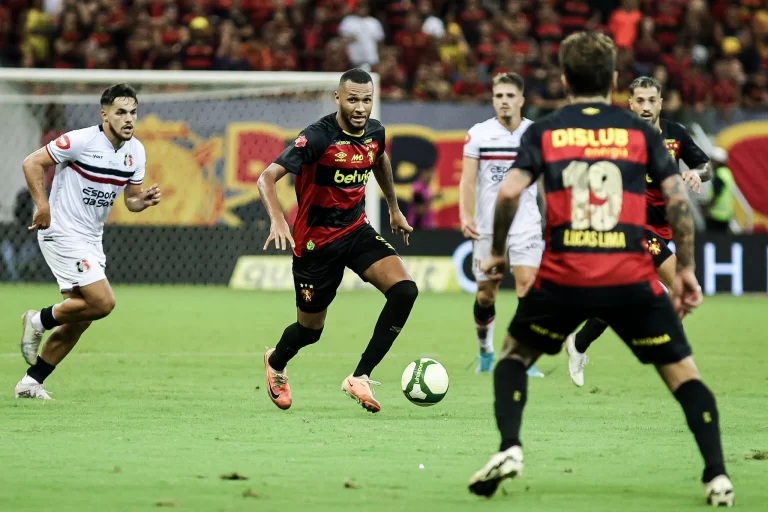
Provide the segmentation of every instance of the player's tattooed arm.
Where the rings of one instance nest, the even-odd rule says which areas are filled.
[[[526,170],[516,169],[510,169],[507,173],[500,187],[495,208],[493,230],[492,254],[495,256],[500,256],[504,255],[507,236],[517,210],[519,202],[519,198],[523,191],[530,185],[533,180],[533,174]]]
[[[57,164],[50,155],[47,149],[44,147],[26,157],[22,164],[23,170],[28,187],[33,200],[37,208],[33,215],[32,224],[28,230],[46,229],[51,225],[50,208],[44,180],[45,167]]]
[[[692,212],[692,205],[687,193],[685,185],[680,175],[675,174],[664,179],[661,183],[661,190],[665,197],[667,218],[672,228],[676,249],[678,269],[689,268],[694,268],[694,220]]]
[[[394,210],[399,208],[397,201],[396,192],[395,192],[391,162],[386,152],[384,152],[377,159],[373,169],[374,175],[384,195],[389,207],[390,211]]]

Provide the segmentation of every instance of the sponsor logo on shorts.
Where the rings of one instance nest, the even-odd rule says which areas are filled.
[[[564,341],[567,335],[555,332],[554,332],[537,324],[531,324],[530,329],[537,334],[541,336],[548,337],[554,340]]]
[[[305,284],[301,283],[300,286],[300,290],[301,296],[304,301],[308,303],[312,301],[314,294],[314,286],[311,284]]]
[[[387,247],[393,251],[395,251],[394,247],[386,240],[382,237],[382,236],[378,235],[374,238],[379,241],[381,242]]]
[[[89,271],[91,267],[89,263],[86,259],[83,259],[77,262],[76,263],[76,267],[79,273],[84,273]]]
[[[113,191],[105,191],[93,188],[94,187],[87,187],[82,190],[83,196],[82,201],[86,206],[105,207],[111,207],[118,194]]]
[[[656,346],[664,344],[671,341],[669,334],[664,334],[659,336],[635,339],[630,340],[633,346]]]

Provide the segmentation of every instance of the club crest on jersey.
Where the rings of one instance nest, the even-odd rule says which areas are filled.
[[[77,262],[76,263],[76,267],[78,271],[78,272],[83,273],[87,272],[91,269],[89,262],[85,259],[83,259]]]
[[[307,142],[307,138],[305,136],[301,135],[295,139],[294,147],[301,148],[305,146]]]
[[[648,246],[648,250],[651,254],[655,255],[659,255],[661,252],[661,246],[657,239],[655,238],[654,238],[649,241]]]
[[[312,284],[300,284],[300,291],[302,299],[307,303],[311,302],[314,295],[314,288]]]
[[[369,159],[369,163],[373,164],[375,159],[374,154],[375,153],[371,150],[370,149],[367,153],[368,159]]]
[[[131,154],[127,154],[124,159],[124,166],[129,167],[133,166],[133,159]]]
[[[55,143],[57,147],[63,150],[67,150],[71,147],[71,143],[69,138],[66,134],[62,134],[58,139],[57,138]]]

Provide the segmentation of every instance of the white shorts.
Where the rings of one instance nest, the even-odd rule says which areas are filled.
[[[106,260],[101,244],[72,240],[55,240],[50,237],[45,236],[39,239],[40,248],[47,264],[58,282],[61,292],[67,292],[77,287],[83,287],[106,278],[105,272]]]
[[[521,235],[507,236],[507,254],[510,267],[519,266],[526,266],[535,268],[539,267],[542,258],[544,247],[541,231],[530,231]],[[480,270],[480,264],[491,256],[492,235],[481,235],[481,237],[473,242],[473,272],[476,281],[488,281],[489,279],[485,273]]]

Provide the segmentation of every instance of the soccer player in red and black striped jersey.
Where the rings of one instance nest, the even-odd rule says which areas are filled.
[[[631,83],[629,104],[632,111],[659,131],[670,154],[677,164],[681,160],[690,168],[682,173],[683,180],[693,192],[700,193],[701,183],[712,179],[713,171],[708,157],[696,144],[682,125],[660,118],[662,106],[661,84],[653,78],[644,76],[636,79]],[[647,220],[646,231],[647,248],[652,256],[659,278],[668,290],[671,290],[676,268],[676,259],[669,246],[672,236],[672,231],[666,216],[665,201],[658,181],[647,175],[646,182]],[[566,342],[570,379],[578,386],[584,386],[584,368],[589,359],[585,353],[588,348],[607,328],[606,323],[597,318],[588,320],[579,332],[571,335]]]
[[[526,131],[515,163],[502,182],[495,209],[492,257],[481,266],[499,280],[506,266],[504,257],[506,237],[516,211],[520,194],[541,176],[547,205],[546,247],[536,281],[527,295],[521,299],[506,336],[504,350],[494,372],[495,413],[502,440],[500,450],[469,480],[471,492],[490,497],[503,479],[518,476],[523,468],[520,428],[528,391],[526,370],[543,354],[557,355],[570,332],[588,317],[603,318],[643,363],[653,365],[682,407],[705,462],[703,477],[708,501],[725,505],[733,504],[733,487],[725,471],[719,428],[718,410],[713,394],[701,381],[679,318],[700,304],[702,297],[694,272],[692,207],[682,178],[658,131],[634,115],[610,105],[611,91],[616,82],[616,47],[607,35],[596,33],[578,33],[568,37],[560,47],[560,61],[571,104],[538,121]],[[658,282],[652,261],[645,247],[646,202],[645,197],[646,174],[659,183],[666,200],[666,210],[677,248],[678,270],[673,283],[674,294],[671,300]]]
[[[342,75],[335,97],[339,110],[307,127],[259,177],[258,187],[271,220],[271,230],[264,249],[274,240],[275,246],[284,250],[288,244],[293,250],[293,272],[296,296],[297,322],[288,326],[274,349],[269,349],[264,356],[268,395],[279,408],[288,409],[293,402],[285,368],[287,364],[302,348],[318,341],[323,330],[328,306],[332,303],[347,266],[386,295],[387,300],[374,329],[373,335],[357,367],[342,383],[342,390],[371,412],[378,412],[381,404],[373,397],[371,373],[387,353],[405,324],[418,294],[418,289],[393,246],[371,227],[365,213],[365,188],[372,172],[388,201],[391,232],[403,235],[406,245],[412,229],[398,207],[390,161],[385,151],[385,128],[379,121],[370,118],[374,94],[372,80],[368,72],[353,68]],[[275,186],[288,172],[294,175],[298,206],[293,236],[280,208]]]

